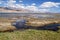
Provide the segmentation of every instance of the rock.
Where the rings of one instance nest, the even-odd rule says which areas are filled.
[[[25,25],[27,21],[24,19],[21,19],[17,20],[17,21],[12,23],[12,25],[16,27],[17,29],[26,28],[26,25]]]

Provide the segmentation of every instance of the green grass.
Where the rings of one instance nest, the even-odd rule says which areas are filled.
[[[58,30],[58,32],[50,31],[49,30],[35,30],[36,29],[18,30],[18,31],[14,31],[14,32],[0,32],[0,40],[60,40],[60,30]],[[58,33],[59,32],[59,33]]]

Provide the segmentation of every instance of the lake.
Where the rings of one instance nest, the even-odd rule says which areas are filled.
[[[23,16],[31,17],[40,18],[56,18],[58,17],[54,14],[44,13],[0,13],[0,17],[10,18],[14,17]]]

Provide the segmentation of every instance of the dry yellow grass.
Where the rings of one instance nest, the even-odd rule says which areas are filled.
[[[15,30],[16,28],[15,27],[11,25],[12,24],[7,22],[6,24],[6,22],[2,22],[1,24],[0,22],[0,31],[6,31]]]
[[[27,23],[26,21],[26,25],[29,26],[39,27],[40,26],[41,27],[45,25],[53,24],[57,24],[60,23],[60,20],[50,19],[48,19],[42,20],[34,18],[30,18],[29,18]],[[30,21],[30,19],[31,19],[31,20]]]
[[[34,18],[26,18],[27,22],[26,23],[27,26],[40,27],[44,26],[45,25],[53,24],[56,23],[60,23],[60,20],[51,19],[49,20],[50,19],[42,20]],[[13,20],[13,21],[6,18],[0,18],[0,31],[4,31],[11,30],[15,30],[16,28],[16,27],[11,25],[12,22],[16,20]]]
[[[14,25],[13,27],[11,24],[12,21],[6,18],[0,18],[0,31],[6,31],[15,30],[16,29]]]

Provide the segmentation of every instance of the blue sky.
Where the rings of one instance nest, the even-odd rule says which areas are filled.
[[[23,8],[21,9],[25,9],[35,12],[49,12],[60,13],[60,0],[0,0],[0,6],[5,7],[10,7],[19,9]]]

